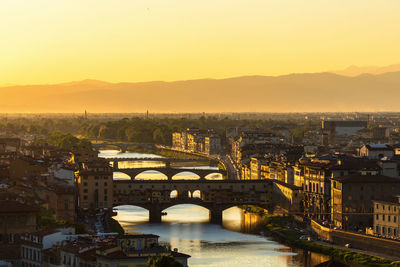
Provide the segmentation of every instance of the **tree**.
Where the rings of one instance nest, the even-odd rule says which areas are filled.
[[[160,256],[156,256],[150,257],[148,261],[146,266],[149,267],[183,267],[183,264],[182,264],[176,260],[170,255],[162,255]]]

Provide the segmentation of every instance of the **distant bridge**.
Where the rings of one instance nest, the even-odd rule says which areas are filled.
[[[189,172],[193,173],[197,175],[198,175],[200,180],[205,180],[207,175],[215,173],[219,173],[226,177],[227,173],[225,170],[215,169],[209,169],[187,168],[182,168],[160,167],[156,167],[134,168],[118,168],[118,166],[114,167],[114,171],[123,173],[129,176],[131,180],[133,180],[140,174],[146,171],[157,171],[165,175],[168,179],[168,180],[172,180],[173,176],[174,176],[180,173]]]
[[[236,180],[201,180],[174,180],[170,181],[164,180],[118,180],[114,182],[114,195],[113,206],[130,205],[141,207],[149,211],[149,221],[156,223],[161,222],[162,212],[166,209],[175,205],[184,204],[193,204],[201,206],[209,210],[211,222],[221,224],[223,211],[231,207],[243,205],[254,205],[268,209],[272,207],[272,194],[273,188],[271,180],[248,180],[244,181]]]
[[[121,153],[126,153],[127,149],[132,146],[154,146],[154,144],[152,143],[126,143],[112,142],[94,143],[92,141],[92,147],[96,149],[96,150],[100,150],[105,148],[108,147],[114,147],[119,149]]]
[[[114,163],[113,164],[113,165],[115,169],[119,169],[118,166],[118,162],[158,162],[165,163],[165,168],[169,168],[171,167],[171,163],[194,162],[205,162],[209,164],[211,166],[217,166],[218,164],[218,160],[209,159],[205,158],[193,158],[195,159],[189,158],[180,159],[176,158],[126,158],[122,158],[115,157],[111,158],[104,158],[107,160]]]

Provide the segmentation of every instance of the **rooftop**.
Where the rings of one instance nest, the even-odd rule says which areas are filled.
[[[400,179],[390,177],[381,175],[369,175],[355,174],[351,174],[353,175],[349,175],[340,177],[332,178],[332,180],[334,180],[338,181],[342,183],[400,183]]]

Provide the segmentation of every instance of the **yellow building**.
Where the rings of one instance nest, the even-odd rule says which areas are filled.
[[[400,239],[400,196],[395,197],[387,197],[381,200],[373,200],[374,218],[374,227],[373,225],[374,234],[388,238]]]
[[[78,194],[78,207],[80,208],[87,209],[112,208],[113,204],[113,170],[110,166],[108,161],[104,159],[99,158],[95,160],[90,162],[82,163],[79,169],[75,174],[76,178],[76,182]]]

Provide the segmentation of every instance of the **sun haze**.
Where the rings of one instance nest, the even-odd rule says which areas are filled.
[[[1,0],[0,5],[0,85],[57,83],[91,78],[113,82],[163,80],[167,81],[203,78],[219,78],[249,75],[273,75],[343,69],[351,65],[388,65],[400,62],[400,46],[400,0],[372,1],[360,0],[344,1],[242,0],[186,0],[137,0],[133,1],[119,0],[61,0],[57,1],[49,0]]]

